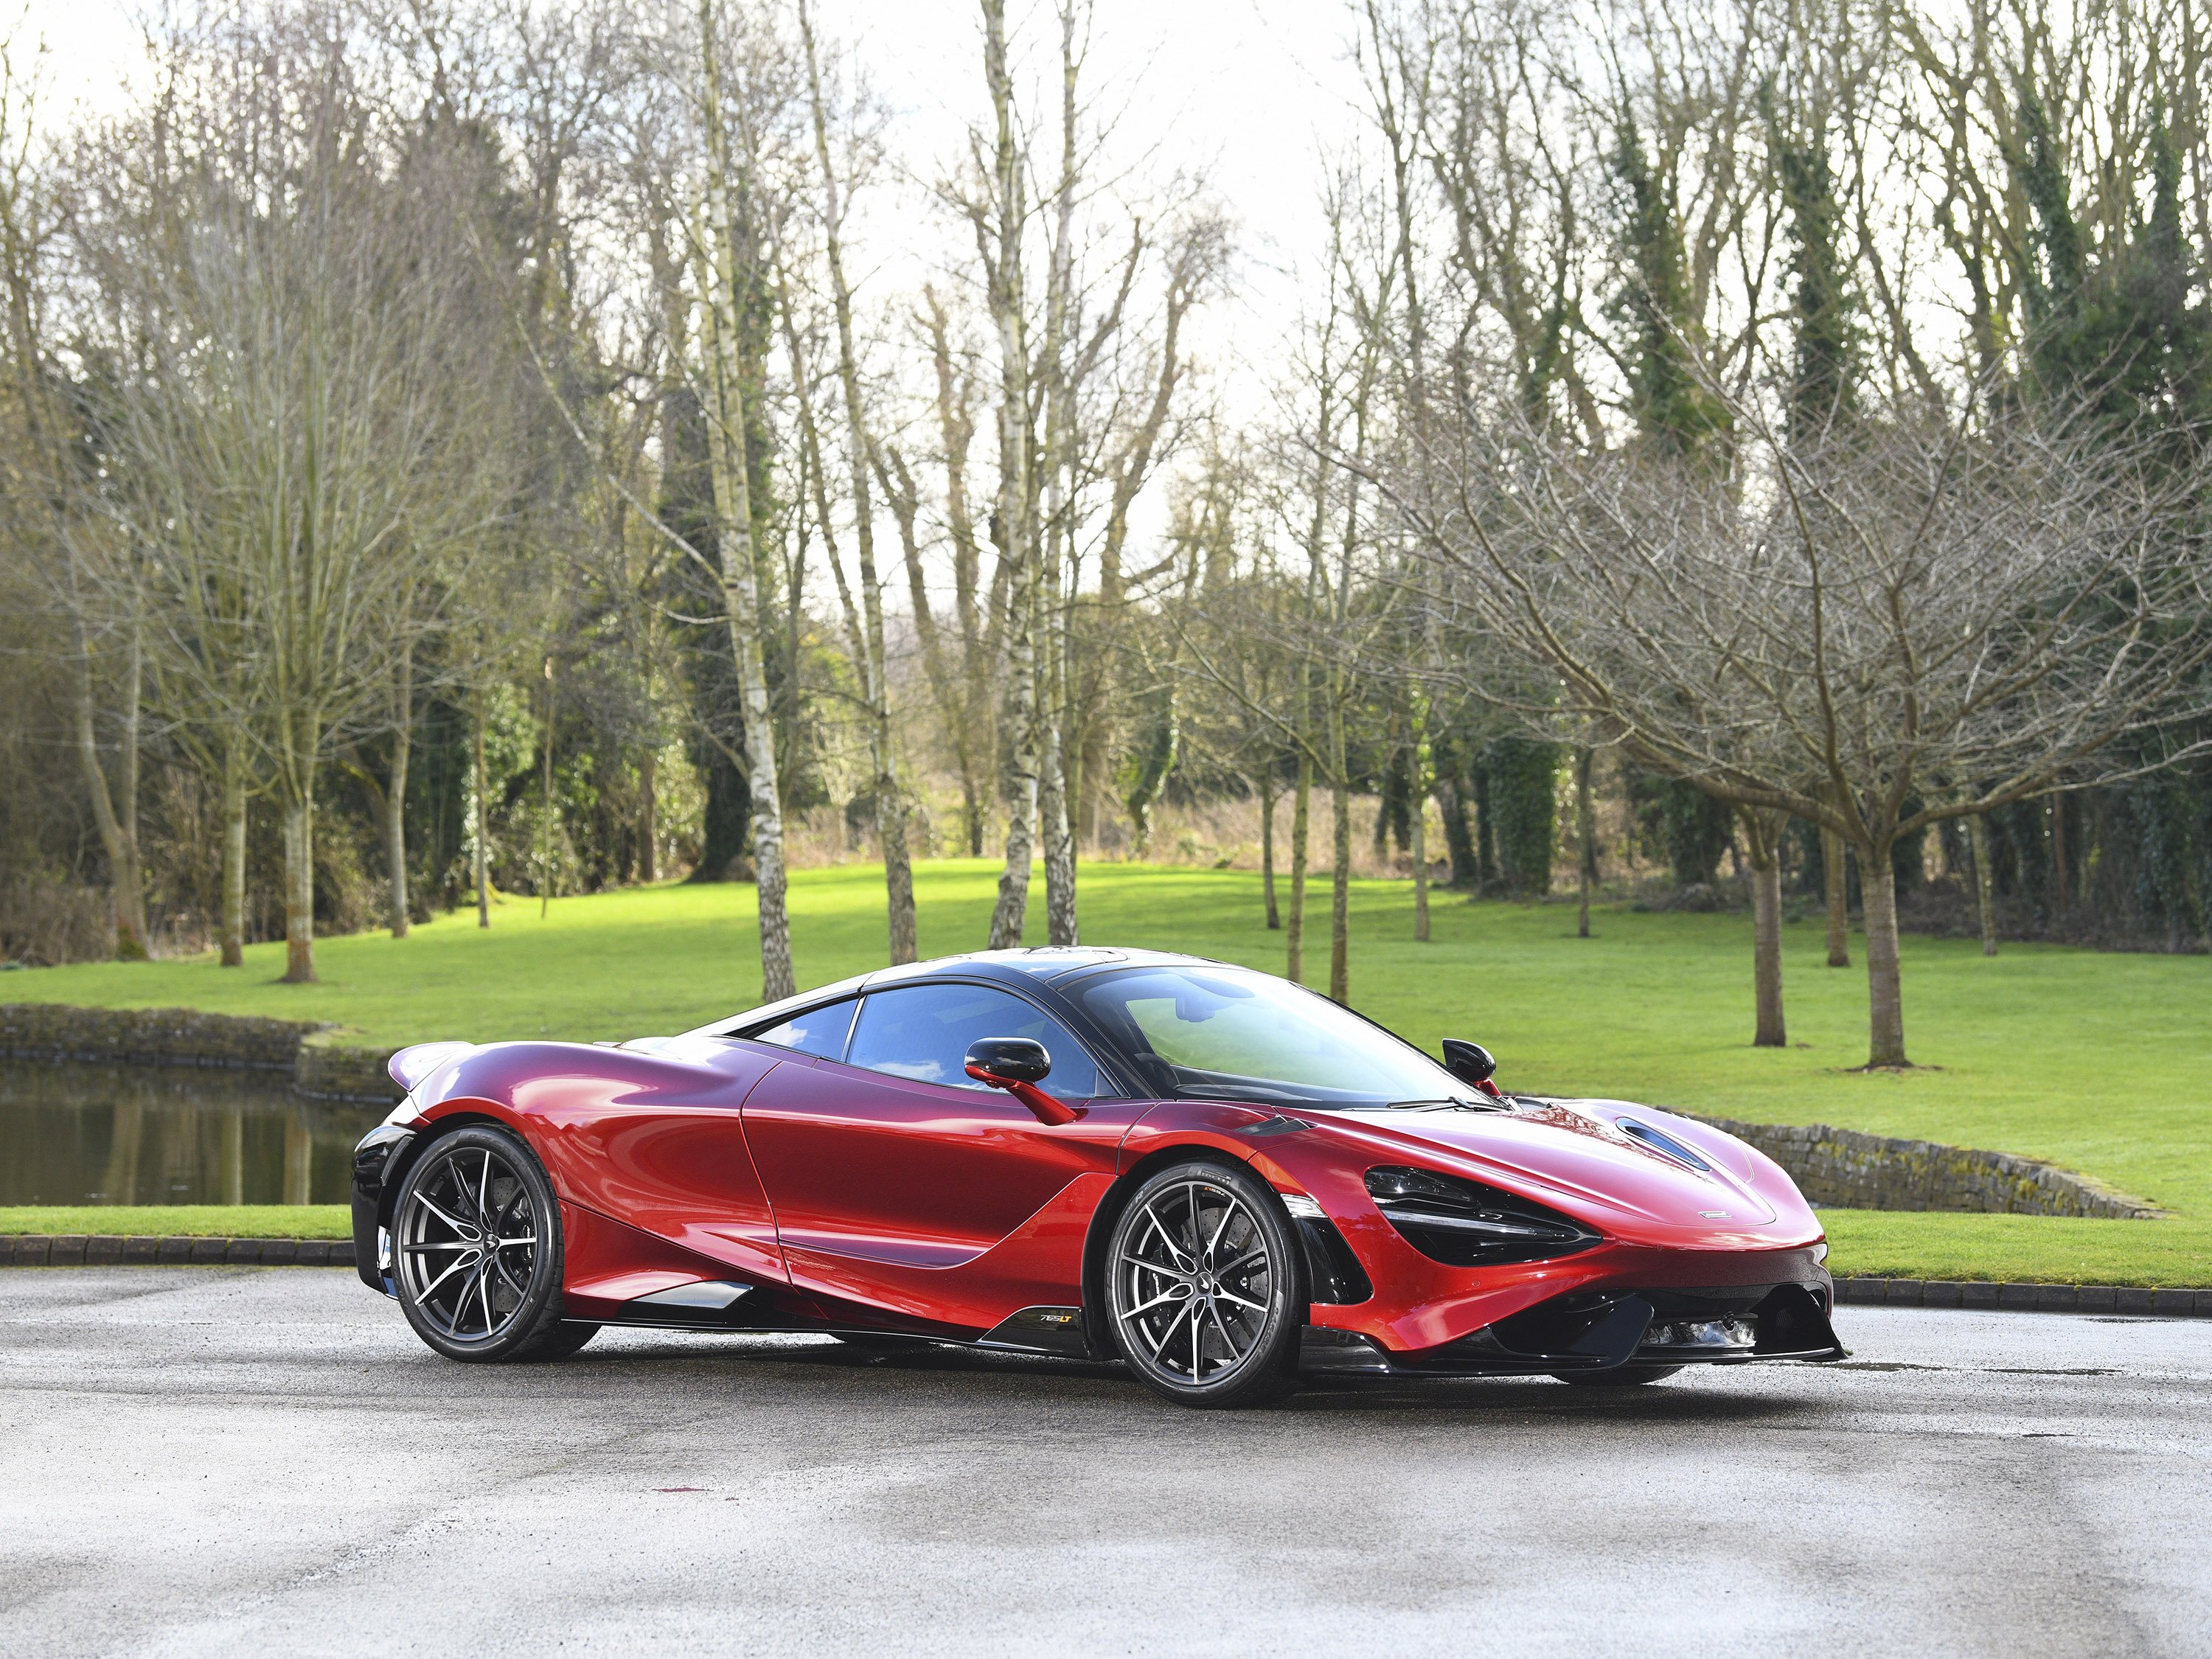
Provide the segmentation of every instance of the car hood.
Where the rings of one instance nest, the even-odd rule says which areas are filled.
[[[1519,1097],[1510,1111],[1437,1108],[1351,1109],[1328,1112],[1328,1118],[1379,1132],[1377,1138],[1431,1148],[1452,1164],[1483,1166],[1537,1196],[1548,1193],[1595,1219],[1627,1221],[1634,1230],[1698,1235],[1712,1243],[1773,1243],[1775,1229],[1818,1235],[1818,1225],[1787,1176],[1756,1151],[1711,1127],[1626,1101]],[[1630,1133],[1624,1121],[1661,1138],[1661,1146]]]

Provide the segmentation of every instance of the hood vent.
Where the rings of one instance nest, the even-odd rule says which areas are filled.
[[[1713,1167],[1705,1159],[1678,1141],[1655,1128],[1633,1119],[1625,1117],[1616,1120],[1617,1127],[1633,1140],[1699,1173],[1711,1174]]]

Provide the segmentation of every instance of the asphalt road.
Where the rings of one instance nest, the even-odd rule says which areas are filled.
[[[0,1654],[15,1655],[942,1653],[1851,1655],[2212,1654],[2212,1323],[1847,1308],[1838,1322],[1856,1358],[1843,1365],[1710,1372],[1613,1398],[1523,1380],[1315,1392],[1267,1412],[1200,1415],[1163,1405],[1108,1368],[945,1353],[870,1359],[820,1340],[607,1333],[575,1360],[545,1368],[469,1369],[434,1358],[384,1301],[334,1270],[123,1268],[0,1271]]]

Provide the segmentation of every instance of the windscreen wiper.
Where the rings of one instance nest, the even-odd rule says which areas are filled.
[[[1500,1100],[1443,1097],[1440,1098],[1393,1101],[1386,1103],[1387,1109],[1442,1109],[1492,1112],[1513,1109],[1506,1102]]]

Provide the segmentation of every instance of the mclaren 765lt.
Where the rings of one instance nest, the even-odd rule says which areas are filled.
[[[884,1348],[935,1342],[1119,1361],[1169,1400],[1197,1406],[1252,1403],[1310,1378],[1538,1374],[1589,1385],[1651,1382],[1685,1365],[1840,1358],[1822,1228],[1786,1173],[1759,1152],[1710,1126],[1624,1102],[1503,1093],[1479,1044],[1446,1040],[1441,1062],[1359,1016],[1278,977],[1195,957],[1073,947],[984,953],[882,970],[676,1036],[596,1045],[544,1042],[422,1044],[391,1061],[406,1098],[355,1152],[353,1213],[360,1272],[437,1352],[461,1361],[546,1359],[574,1352],[604,1324],[724,1331],[810,1331]]]

